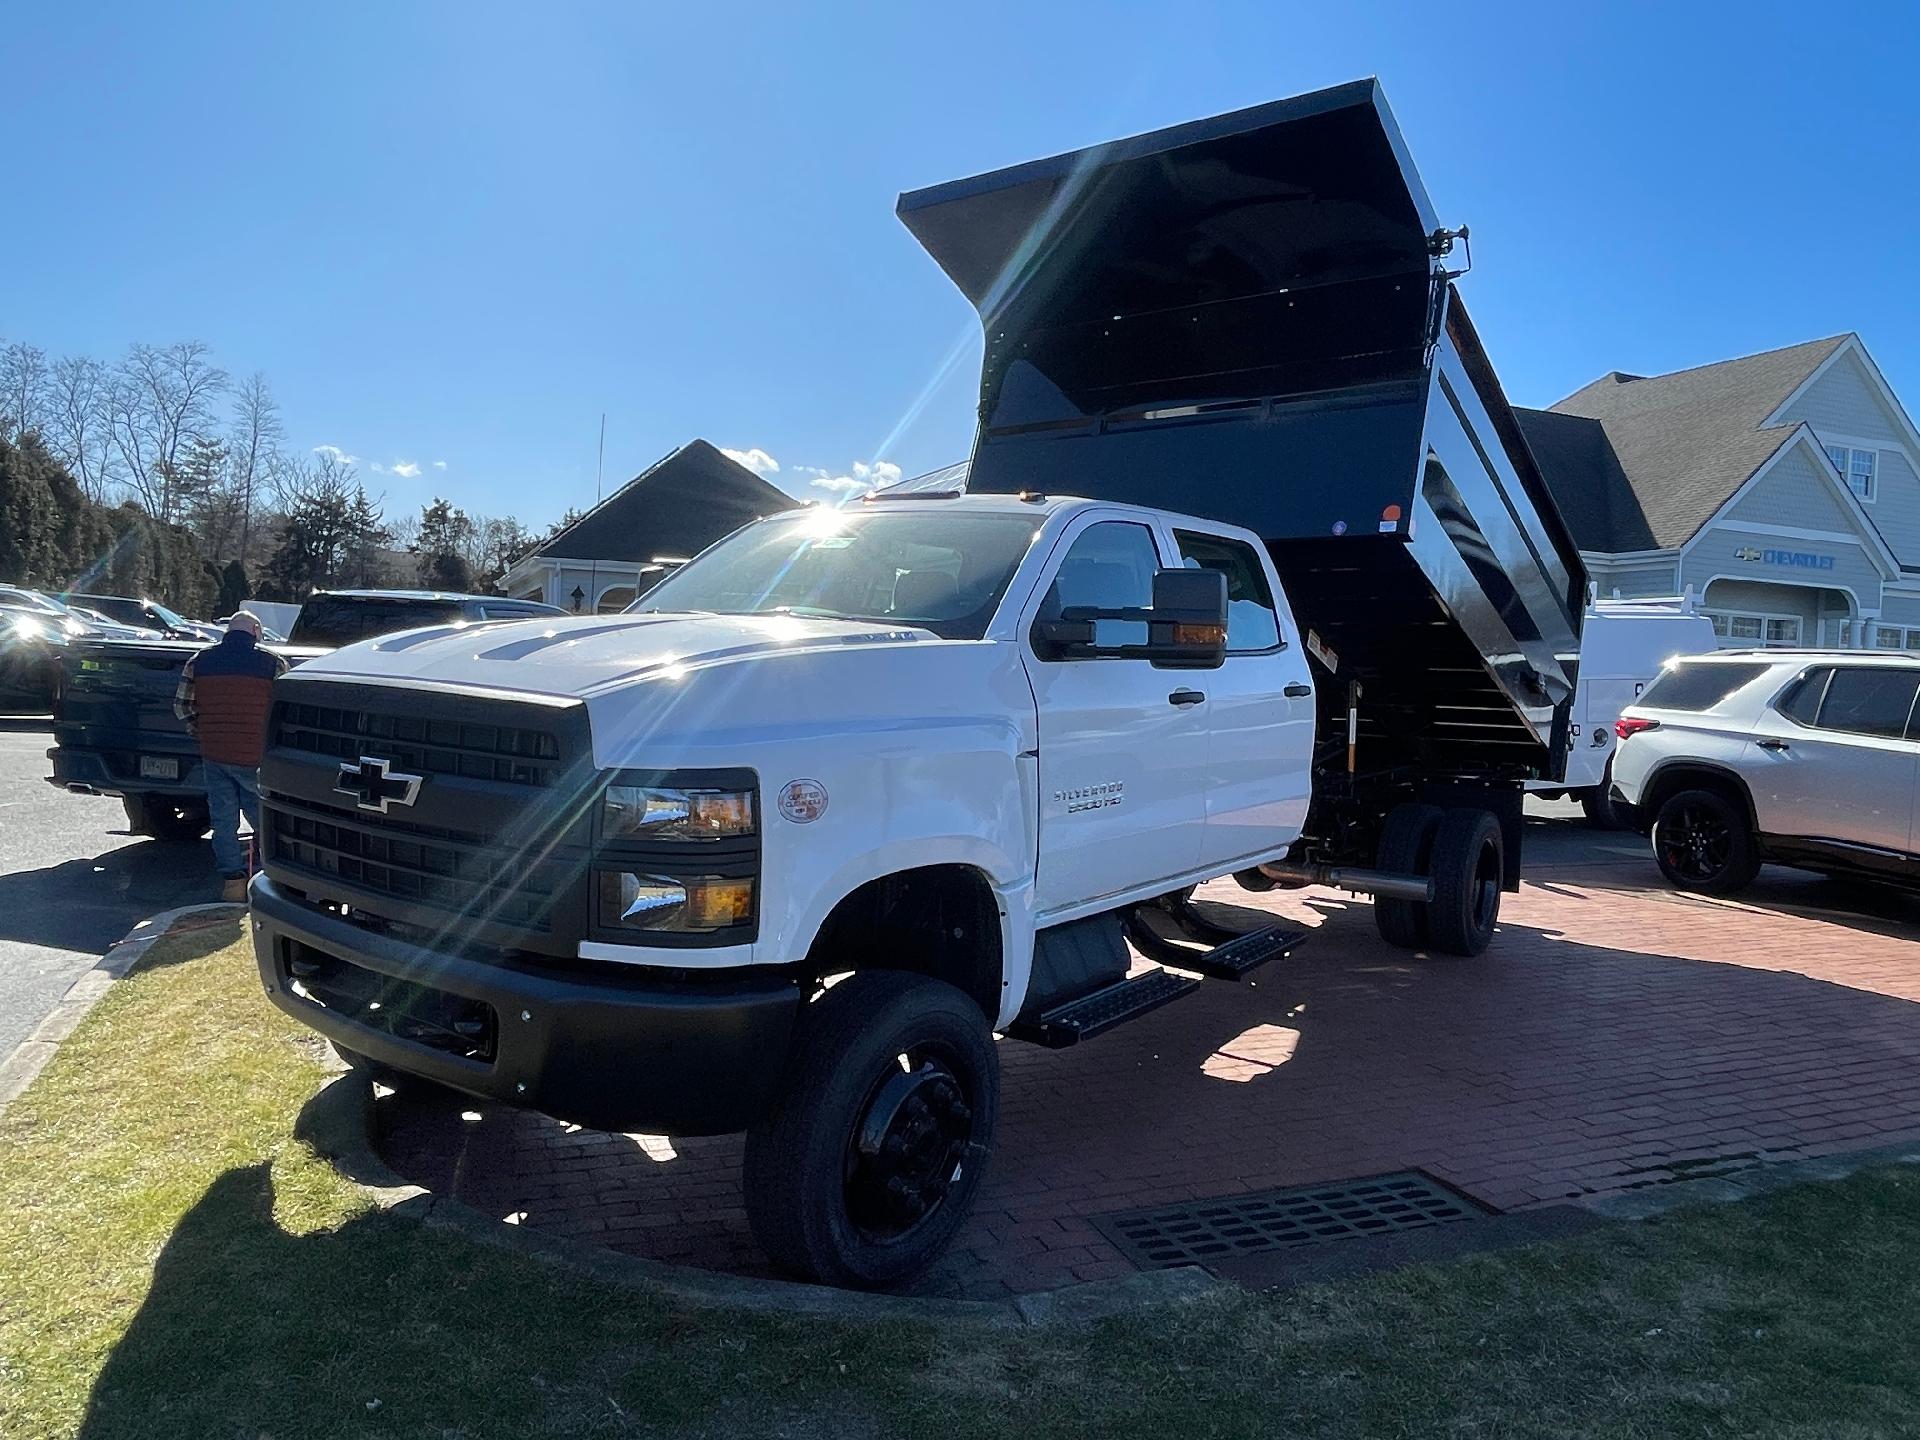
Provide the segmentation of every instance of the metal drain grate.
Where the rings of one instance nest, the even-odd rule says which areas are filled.
[[[1094,1223],[1126,1257],[1145,1269],[1204,1263],[1229,1257],[1403,1231],[1481,1218],[1486,1212],[1421,1173],[1404,1173],[1125,1212],[1097,1219]]]

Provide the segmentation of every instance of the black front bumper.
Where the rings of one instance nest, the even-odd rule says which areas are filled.
[[[798,985],[776,979],[727,977],[710,972],[558,973],[537,963],[485,960],[437,952],[366,930],[297,896],[262,874],[251,885],[252,925],[258,967],[269,999],[282,1010],[336,1043],[385,1065],[484,1099],[529,1108],[595,1129],[693,1136],[742,1131],[765,1112],[780,1082],[803,997]],[[336,1003],[331,1009],[295,972],[327,975]],[[358,1003],[367,993],[383,995],[386,1004]]]

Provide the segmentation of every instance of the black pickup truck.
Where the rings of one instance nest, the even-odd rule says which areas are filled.
[[[206,833],[209,823],[197,744],[172,709],[179,676],[188,658],[206,646],[200,641],[132,642],[82,639],[66,645],[55,701],[51,785],[79,793],[122,797],[130,832],[166,840],[194,841]],[[443,624],[510,620],[566,613],[534,601],[441,592],[342,590],[314,593],[304,603],[287,642],[265,645],[293,665],[348,644],[403,630]]]

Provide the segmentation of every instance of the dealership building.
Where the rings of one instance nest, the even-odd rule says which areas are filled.
[[[509,568],[500,588],[512,597],[542,601],[576,613],[615,613],[628,605],[677,566],[736,529],[760,517],[793,508],[798,502],[703,439],[694,439],[660,459]]]
[[[1602,596],[1674,595],[1692,588],[1727,646],[1828,646],[1920,649],[1920,434],[1857,335],[1849,334],[1663,375],[1607,374],[1545,410],[1518,410],[1522,427]]]

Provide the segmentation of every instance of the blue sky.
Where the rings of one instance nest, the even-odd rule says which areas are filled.
[[[669,5],[78,5],[32,0],[8,8],[1,108],[9,218],[0,229],[0,338],[110,357],[135,340],[205,339],[232,372],[266,371],[284,408],[290,445],[354,453],[395,511],[442,492],[471,509],[542,522],[593,496],[598,417],[606,412],[608,487],[692,436],[774,457],[791,491],[883,461],[911,474],[965,455],[980,346],[973,312],[891,214],[898,191],[1361,76],[1380,75],[1443,221],[1473,226],[1475,271],[1463,285],[1511,397],[1543,405],[1608,369],[1652,372],[1856,329],[1913,410],[1920,398],[1920,6],[1255,4]]]

